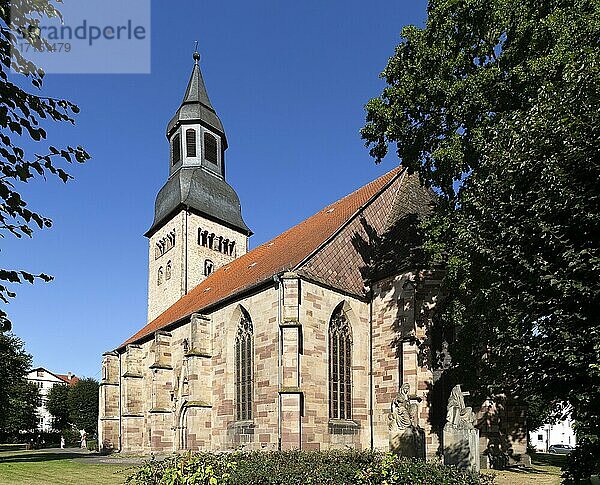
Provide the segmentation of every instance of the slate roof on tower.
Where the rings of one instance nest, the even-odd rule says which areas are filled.
[[[167,137],[173,131],[178,123],[184,123],[187,121],[198,121],[218,132],[222,135],[226,148],[227,144],[223,126],[210,101],[199,65],[199,55],[195,52],[194,57],[195,62],[185,94],[180,107],[167,126]]]
[[[179,135],[183,137],[184,127],[191,125],[200,125],[217,135],[221,143],[221,165],[208,170],[199,157],[171,165],[171,175],[157,195],[153,221],[145,235],[149,237],[182,208],[186,208],[210,219],[223,224],[246,235],[253,234],[242,218],[240,201],[235,191],[225,180],[224,158],[227,142],[223,126],[209,99],[199,64],[200,55],[195,51],[193,68],[181,105],[167,126],[167,138],[171,141],[176,132],[181,128]]]
[[[244,292],[272,280],[274,275],[293,270],[313,280],[322,282],[342,291],[360,296],[364,293],[362,272],[369,263],[371,250],[365,251],[374,240],[380,238],[388,227],[394,222],[390,218],[398,197],[404,181],[418,176],[409,176],[400,166],[341,199],[268,242],[258,247],[219,269],[126,341],[119,348],[147,338],[156,331],[180,322],[196,312],[204,311]],[[418,188],[423,205],[430,205],[431,194],[425,188]],[[347,269],[340,271],[340,267]]]

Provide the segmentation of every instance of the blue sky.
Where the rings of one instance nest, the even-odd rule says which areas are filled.
[[[2,266],[52,274],[56,277],[53,283],[18,286],[18,296],[8,307],[15,333],[25,341],[27,350],[34,355],[34,363],[60,373],[70,371],[83,376],[99,377],[101,354],[119,344],[145,324],[147,299],[147,240],[142,236],[152,221],[154,198],[168,175],[168,146],[164,135],[166,124],[179,106],[191,70],[194,40],[198,40],[204,78],[213,104],[223,122],[230,143],[226,154],[227,178],[240,197],[245,220],[254,232],[250,247],[255,247],[397,165],[392,156],[376,167],[357,133],[364,122],[364,103],[381,92],[384,83],[378,76],[399,40],[400,29],[407,24],[423,25],[427,1],[352,0],[343,2],[238,0],[225,2],[189,1],[152,1],[151,74],[127,75],[47,75],[43,93],[76,101],[82,110],[73,128],[65,125],[48,126],[49,140],[56,145],[71,144],[84,146],[94,158],[83,166],[70,167],[75,180],[65,185],[53,180],[29,183],[22,189],[30,205],[55,220],[53,229],[36,232],[32,240],[16,240],[8,236],[0,241]]]

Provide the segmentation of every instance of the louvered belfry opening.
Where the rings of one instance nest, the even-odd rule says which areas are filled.
[[[196,144],[196,130],[192,129],[186,129],[186,157],[197,157]]]
[[[331,318],[329,326],[329,392],[330,414],[330,419],[352,419],[352,414],[351,402],[352,394],[351,369],[352,344],[350,324],[340,305],[334,312]]]
[[[217,139],[213,135],[209,133],[204,133],[204,156],[205,160],[215,165],[219,164],[218,163],[218,148]]]
[[[253,331],[252,323],[249,315],[242,307],[242,313],[238,327],[235,343],[235,378],[236,400],[236,417],[237,421],[252,420],[252,413],[253,351],[253,345],[252,341]]]
[[[172,164],[174,165],[181,161],[181,149],[180,134],[178,133],[173,137],[172,144]]]

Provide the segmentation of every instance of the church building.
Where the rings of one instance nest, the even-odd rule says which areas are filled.
[[[127,452],[213,451],[238,449],[323,450],[341,448],[389,450],[394,444],[390,436],[400,390],[410,406],[412,424],[423,430],[423,453],[430,458],[439,453],[439,433],[430,417],[432,399],[430,391],[435,375],[431,346],[431,316],[438,297],[441,273],[418,268],[415,249],[418,220],[431,209],[433,195],[419,184],[418,177],[399,167],[353,192],[266,243],[250,251],[247,242],[252,233],[244,221],[239,198],[226,179],[227,138],[222,124],[208,97],[199,64],[199,55],[195,52],[193,69],[181,105],[167,126],[169,177],[156,198],[154,220],[145,235],[149,239],[148,322],[134,335],[103,356],[100,392],[99,440],[103,449]]]

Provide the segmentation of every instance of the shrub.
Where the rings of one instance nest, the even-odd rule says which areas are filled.
[[[285,452],[257,452],[203,453],[175,455],[163,460],[149,460],[128,478],[126,483],[132,485],[224,485],[229,484],[252,485],[349,484],[372,485],[385,484],[389,485],[412,484],[433,485],[437,484],[452,485],[488,484],[493,482],[493,477],[479,476],[451,467],[375,452],[336,451],[320,452],[289,451]]]

